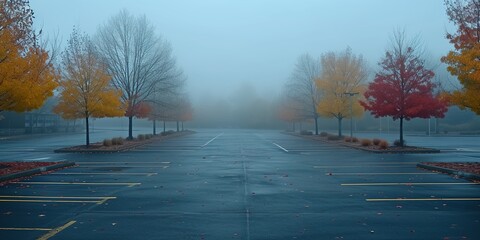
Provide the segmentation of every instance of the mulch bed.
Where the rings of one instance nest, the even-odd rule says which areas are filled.
[[[57,164],[57,162],[0,162],[0,176],[14,173],[32,169],[36,168],[49,166],[52,165]]]
[[[438,167],[450,169],[458,171],[466,172],[468,173],[480,175],[480,163],[478,162],[468,162],[450,163],[452,162],[447,163],[443,162],[429,162],[425,163],[422,164],[424,164]]]

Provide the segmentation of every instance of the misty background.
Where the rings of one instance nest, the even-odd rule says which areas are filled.
[[[442,0],[408,0],[396,1],[374,0],[363,1],[349,0],[332,1],[256,0],[237,1],[215,0],[192,1],[118,0],[31,0],[30,5],[35,13],[34,25],[37,30],[42,29],[42,35],[47,38],[58,37],[62,50],[74,26],[78,27],[89,35],[94,36],[99,26],[124,8],[134,15],[144,15],[155,27],[158,33],[171,43],[174,56],[188,78],[186,88],[194,108],[194,121],[186,124],[187,127],[246,128],[290,128],[289,124],[279,121],[276,110],[282,89],[289,78],[299,55],[307,53],[316,57],[328,51],[340,51],[349,46],[355,54],[362,54],[367,61],[372,80],[379,60],[388,46],[390,37],[395,29],[404,29],[409,37],[418,37],[423,44],[426,58],[437,74],[436,80],[446,88],[454,88],[457,81],[448,74],[439,60],[452,48],[445,36],[447,31],[454,31],[454,27],[448,20]],[[471,113],[453,108],[444,119],[439,121],[444,130],[459,131],[479,127],[478,117]],[[393,130],[399,124],[387,119],[375,119],[366,112],[363,118],[355,121],[355,128],[363,130]],[[406,125],[407,130],[424,130],[428,120],[421,119],[412,121]],[[321,119],[319,125],[321,129],[336,129],[336,120]],[[302,122],[302,128],[311,128],[311,122]],[[115,119],[124,127],[126,118]],[[149,126],[146,121],[139,121],[140,125]],[[100,125],[103,120],[96,120]]]

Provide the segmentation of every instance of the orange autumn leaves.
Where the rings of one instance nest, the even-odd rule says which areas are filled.
[[[447,95],[450,102],[462,108],[468,108],[480,115],[480,27],[480,1],[476,0],[462,1],[456,1],[446,0],[447,14],[450,21],[454,23],[458,28],[454,34],[447,34],[447,37],[454,46],[455,50],[449,52],[447,56],[443,57],[441,60],[449,65],[447,69],[452,75],[457,77],[463,87]]]
[[[68,46],[62,56],[63,80],[60,84],[63,91],[60,96],[60,100],[54,111],[59,114],[64,118],[71,119],[97,117],[95,118],[124,116],[125,110],[120,100],[121,92],[113,88],[110,83],[111,76],[107,74],[105,65],[99,59],[96,53],[95,47],[86,34],[81,36],[75,28],[69,40]]]
[[[21,112],[36,109],[42,106],[45,100],[53,95],[53,91],[57,86],[58,75],[50,61],[47,51],[40,46],[37,42],[35,33],[31,29],[32,25],[33,13],[26,2],[21,0],[0,0],[0,111],[14,111]]]

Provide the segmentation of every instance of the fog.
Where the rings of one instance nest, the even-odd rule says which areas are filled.
[[[376,69],[377,63],[388,45],[389,39],[395,29],[404,29],[409,36],[418,36],[425,47],[426,56],[435,63],[452,48],[445,38],[446,31],[455,29],[448,21],[442,0],[401,0],[393,1],[377,0],[305,1],[283,0],[248,0],[244,1],[208,0],[151,1],[141,0],[98,0],[31,0],[30,4],[35,13],[35,28],[42,29],[44,38],[58,34],[63,49],[74,25],[93,37],[100,25],[124,8],[134,15],[145,15],[155,26],[158,33],[171,43],[178,65],[187,75],[187,91],[195,109],[195,126],[214,127],[265,127],[275,114],[264,109],[273,109],[284,85],[291,74],[298,56],[305,53],[316,57],[328,51],[340,51],[349,46],[355,54],[363,54],[372,72]],[[276,127],[276,122],[269,127]]]

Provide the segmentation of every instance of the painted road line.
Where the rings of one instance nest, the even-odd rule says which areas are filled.
[[[28,228],[12,227],[0,227],[0,231],[50,231],[53,229],[49,228]]]
[[[0,199],[0,202],[14,202],[33,203],[97,203],[97,204],[101,202],[102,201],[84,200],[45,200],[27,199]]]
[[[126,165],[131,164],[169,164],[172,162],[133,162],[99,162],[78,162],[76,161],[75,163],[80,165],[89,164],[128,164]]]
[[[283,147],[276,143],[271,143],[273,144],[285,152],[287,152],[288,154],[289,151]]]
[[[116,199],[116,197],[100,197],[82,196],[40,196],[29,195],[27,196],[23,195],[17,196],[9,195],[5,195],[7,196],[0,196],[0,198],[24,198],[43,199],[100,199],[106,199],[104,198],[111,199]]]
[[[124,166],[120,165],[89,165],[83,164],[83,165],[75,167],[76,168],[113,168],[117,167],[132,168],[161,168],[165,169],[170,167],[168,166],[151,166],[153,165],[147,166],[136,166],[128,165]]]
[[[225,133],[223,132],[219,134],[207,142],[203,145],[200,147],[205,147],[206,146],[217,138],[223,135]]]
[[[151,176],[159,174],[157,173],[130,173],[112,172],[105,173],[93,172],[86,172],[88,173],[83,172],[81,173],[50,173],[50,175],[132,175],[147,176]]]
[[[437,182],[430,182],[432,183],[424,182],[426,183],[418,182],[413,182],[411,183],[406,182],[402,183],[349,183],[341,184],[341,186],[402,186],[421,185],[476,185],[480,184],[480,183],[466,182],[443,182],[445,183]]]
[[[365,175],[432,175],[437,174],[439,173],[427,172],[429,173],[423,172],[403,172],[381,173],[378,172],[374,173],[327,173],[324,175],[335,176],[346,176]]]
[[[126,186],[131,187],[136,186],[142,184],[140,183],[115,183],[97,182],[11,182],[11,184],[21,184],[40,185],[94,185],[113,186]]]
[[[394,201],[480,201],[480,198],[393,198],[391,199],[365,199],[366,201],[371,202]]]
[[[52,237],[59,233],[60,232],[64,230],[70,226],[76,223],[76,221],[69,221],[68,223],[64,224],[64,225],[54,229],[50,230],[49,232],[42,236],[36,239],[39,240],[47,240]]]
[[[336,165],[338,166],[313,166],[313,168],[323,169],[334,168],[359,168],[363,167],[368,168],[401,168],[410,167],[408,166],[399,166],[385,165],[381,166],[363,165],[349,165],[345,166],[339,165],[341,166]]]
[[[19,202],[42,203],[91,203],[102,204],[109,200],[116,199],[116,197],[69,197],[39,196],[0,196],[0,202]]]

